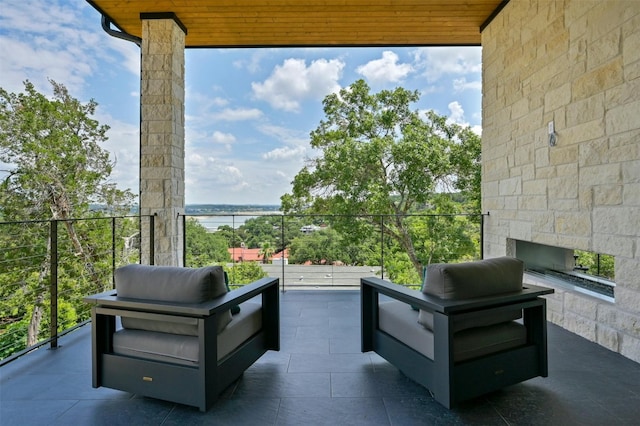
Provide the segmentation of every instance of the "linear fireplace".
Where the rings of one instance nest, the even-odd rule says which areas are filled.
[[[541,244],[518,240],[513,240],[515,247],[515,256],[525,262],[526,272],[543,278],[554,284],[579,292],[588,294],[609,301],[614,301],[615,283],[611,277],[597,276],[606,269],[600,266],[602,260],[607,260],[608,269],[613,269],[613,257],[609,256]]]

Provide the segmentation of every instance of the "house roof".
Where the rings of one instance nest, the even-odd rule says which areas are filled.
[[[419,45],[481,45],[481,30],[510,0],[271,0],[267,1],[249,0],[192,0],[186,1],[164,0],[86,0],[121,31],[137,37],[142,35],[141,14],[147,14],[146,18],[174,16],[186,31],[186,47],[251,47],[292,46],[370,46]]]

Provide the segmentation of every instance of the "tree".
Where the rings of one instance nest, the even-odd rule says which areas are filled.
[[[25,93],[10,93],[0,87],[0,162],[8,168],[1,171],[4,175],[0,184],[0,216],[14,221],[50,219],[59,220],[65,230],[74,255],[80,260],[82,271],[76,271],[77,277],[86,276],[94,291],[101,291],[105,282],[105,275],[96,267],[104,260],[92,230],[70,219],[102,216],[89,208],[92,203],[104,204],[110,212],[127,212],[133,199],[131,192],[119,190],[108,180],[114,166],[107,151],[99,146],[107,140],[108,126],[99,124],[92,116],[98,104],[92,100],[84,104],[72,97],[63,85],[50,80],[53,90],[53,97],[49,99],[35,89],[32,83],[25,81]],[[38,273],[23,283],[33,287],[29,292],[32,311],[29,326],[28,345],[35,343],[41,324],[44,307],[44,280],[49,275],[50,253],[51,247],[45,247],[46,254],[40,261]],[[39,241],[47,241],[44,227]]]
[[[228,262],[232,259],[227,249],[228,247],[225,237],[215,232],[208,232],[207,229],[194,218],[188,218],[186,221],[186,232],[185,236],[187,244],[186,263],[189,267],[199,267]]]
[[[431,110],[424,115],[410,106],[419,100],[418,92],[398,88],[373,94],[363,80],[358,80],[348,88],[327,96],[323,102],[325,118],[311,134],[311,146],[321,153],[316,158],[310,159],[294,179],[292,192],[281,197],[282,208],[285,212],[308,211],[318,214],[334,214],[331,220],[334,228],[355,239],[364,239],[372,227],[397,243],[407,254],[417,274],[421,273],[422,263],[414,245],[413,236],[409,225],[405,219],[409,213],[430,208],[438,193],[447,190],[457,190],[476,195],[479,190],[480,138],[468,129],[449,122]]]
[[[269,258],[273,255],[275,251],[273,247],[270,242],[266,241],[261,243],[260,242],[260,247],[259,254],[263,259],[262,263],[268,263]]]

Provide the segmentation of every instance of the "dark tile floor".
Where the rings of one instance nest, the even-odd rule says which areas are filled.
[[[224,425],[427,425],[434,424],[493,425],[640,425],[640,365],[553,325],[549,324],[549,377],[534,379],[466,403],[450,412],[434,401],[427,390],[409,380],[388,363],[373,353],[360,354],[359,295],[357,291],[289,291],[281,295],[282,351],[268,353],[249,369],[207,413],[200,413],[197,409],[103,388],[91,388],[90,331],[88,326],[65,336],[58,350],[41,349],[0,368],[0,425],[195,425],[199,424]]]

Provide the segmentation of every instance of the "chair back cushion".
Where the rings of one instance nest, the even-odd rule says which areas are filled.
[[[521,260],[510,257],[501,257],[490,259],[454,264],[433,264],[428,266],[425,276],[425,281],[422,289],[423,293],[445,299],[462,300],[522,290],[523,274],[523,264]]]
[[[428,265],[422,289],[423,293],[445,299],[463,300],[522,290],[523,272],[523,262],[509,256],[478,261],[455,264],[434,264]],[[476,327],[488,326],[521,318],[522,312],[516,311],[489,312],[485,317],[477,317],[469,320],[454,319],[452,332],[456,332]],[[419,310],[418,322],[429,330],[433,330],[433,313],[425,310]]]
[[[202,303],[223,295],[227,292],[222,266],[211,266],[200,268],[191,268],[164,266],[154,266],[131,264],[117,269],[115,273],[115,283],[118,297],[120,297],[177,303]],[[183,324],[174,324],[142,319],[122,317],[122,326],[128,328],[177,334],[197,335],[197,323],[191,326]],[[218,332],[222,331],[231,320],[230,312],[225,312],[218,318]]]

